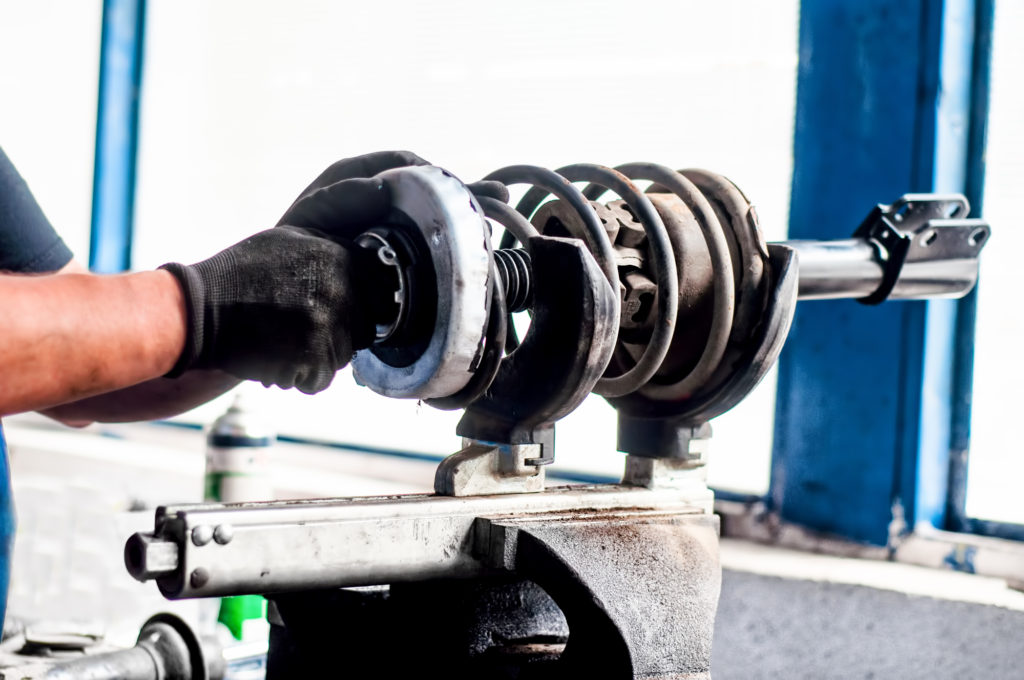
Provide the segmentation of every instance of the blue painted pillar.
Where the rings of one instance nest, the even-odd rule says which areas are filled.
[[[979,530],[966,516],[967,475],[973,383],[973,366],[978,286],[957,305],[953,390],[953,412],[950,451],[950,470],[946,511],[946,528],[957,531]],[[995,16],[995,0],[978,0],[974,24],[974,47],[972,62],[972,91],[970,95],[971,110],[967,155],[966,194],[976,215],[982,215],[986,166],[986,155],[990,94],[992,50],[992,39]],[[1024,534],[1017,533],[1014,538],[1024,539]]]
[[[106,273],[130,269],[133,223],[140,92],[146,0],[104,0],[101,45],[90,250],[89,263],[93,271]]]
[[[955,303],[893,302],[869,308],[850,301],[802,302],[780,362],[771,498],[782,519],[861,541],[885,546],[894,516],[912,527],[919,519],[941,524],[945,507],[952,399]],[[790,238],[846,238],[876,202],[891,202],[906,192],[965,191],[975,0],[803,0],[801,14]]]

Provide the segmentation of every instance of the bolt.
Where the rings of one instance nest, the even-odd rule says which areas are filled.
[[[231,541],[233,537],[233,527],[227,523],[216,527],[213,533],[213,540],[220,545],[225,545]]]
[[[194,545],[198,547],[208,544],[213,537],[213,529],[208,525],[199,525],[194,527],[191,533],[191,539]]]
[[[152,534],[136,533],[126,543],[124,553],[125,565],[130,574],[139,581],[154,579],[173,572],[178,568],[179,558],[179,549],[176,543],[157,537]]]
[[[209,573],[205,568],[199,567],[192,571],[190,578],[190,584],[192,588],[199,589],[206,585],[210,579]]]

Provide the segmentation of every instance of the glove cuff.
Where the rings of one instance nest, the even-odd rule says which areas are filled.
[[[193,267],[176,263],[167,263],[158,268],[166,270],[176,278],[182,290],[185,303],[186,316],[185,343],[182,353],[166,377],[177,378],[191,368],[195,367],[203,353],[205,287],[202,279]]]

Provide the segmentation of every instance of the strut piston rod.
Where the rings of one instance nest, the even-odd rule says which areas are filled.
[[[854,299],[866,298],[882,285],[886,270],[885,251],[868,239],[843,239],[830,241],[790,240],[774,243],[795,251],[799,265],[799,300]],[[898,282],[886,299],[930,299],[940,297],[961,297],[973,287],[977,277],[977,262],[972,256],[959,259],[945,258],[938,262],[929,260],[906,262],[901,269]],[[529,257],[523,249],[500,249],[495,251],[495,258],[507,299],[515,299],[518,303],[508,311],[517,312],[527,309],[530,294]],[[519,270],[507,275],[504,262],[499,265],[499,258],[507,262],[513,252],[518,257]]]
[[[970,211],[966,198],[960,195],[906,195],[892,206],[879,206],[867,221],[890,218],[894,230],[907,241],[917,234],[917,257],[891,262],[889,249],[891,245],[862,227],[863,237],[826,241],[804,240],[787,240],[775,244],[795,251],[799,265],[799,300],[854,298],[867,298],[883,286],[889,269],[895,268],[898,278],[885,299],[926,299],[938,297],[961,297],[974,287],[977,277],[977,256],[989,235],[989,227],[981,220],[962,219]],[[522,272],[510,284],[501,262],[501,280],[513,290],[517,300],[529,300],[529,290],[523,291]],[[524,251],[518,249],[513,251],[499,250],[494,254],[506,261],[515,252],[522,261]],[[502,245],[508,245],[511,241],[506,237]],[[521,311],[521,304],[513,311]]]
[[[868,239],[848,239],[832,241],[785,241],[784,245],[796,251],[799,264],[799,299],[806,300],[849,298],[865,298],[878,289],[884,278],[886,269],[883,251]],[[905,262],[900,272],[899,279],[887,299],[922,299],[938,297],[960,297],[972,288],[977,278],[977,261],[971,257],[944,259],[940,262],[925,260]]]

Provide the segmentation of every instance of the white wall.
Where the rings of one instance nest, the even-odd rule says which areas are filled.
[[[98,0],[21,2],[17,0],[0,0],[0,144],[25,178],[45,213],[81,262],[87,262],[88,256],[102,2]]]
[[[274,223],[296,195],[322,168],[339,158],[379,149],[407,148],[471,181],[505,164],[529,163],[554,167],[581,160],[611,164],[635,160],[709,168],[730,176],[755,201],[770,239],[784,238],[788,207],[797,41],[797,2],[769,3],[660,0],[637,3],[525,0],[516,3],[452,2],[343,3],[312,0],[284,4],[266,1],[176,2],[150,2],[142,117],[134,263],[142,269],[173,260],[194,261]],[[381,398],[355,386],[346,370],[328,392],[317,397],[271,392],[268,400],[281,431],[304,436],[445,453],[454,449],[457,415]],[[717,424],[712,479],[726,486],[763,492],[767,485],[775,378],[753,398]],[[594,396],[560,426],[559,457],[564,466],[619,473],[623,460],[614,451],[614,412]],[[221,402],[192,416],[206,420],[223,407]]]

